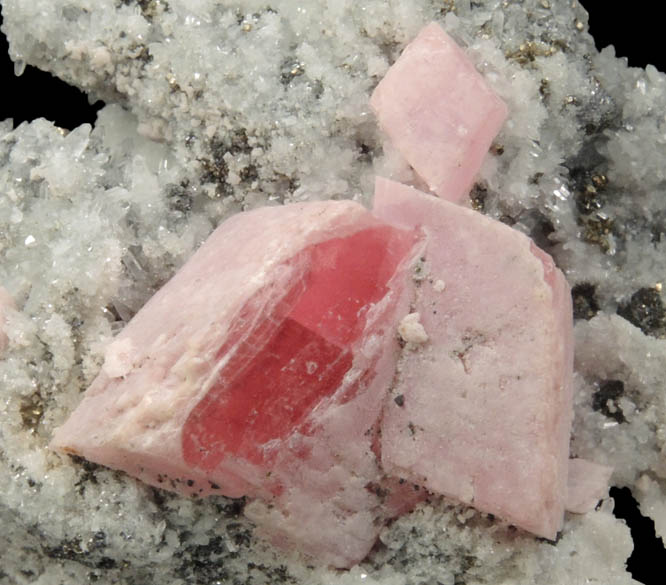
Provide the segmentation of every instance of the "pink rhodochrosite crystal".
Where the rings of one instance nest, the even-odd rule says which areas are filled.
[[[611,467],[578,458],[569,460],[566,508],[568,512],[581,513],[591,512],[600,500],[607,496],[609,481],[613,471]]]
[[[352,345],[364,333],[367,312],[388,293],[387,284],[411,244],[409,235],[387,225],[363,230],[345,238],[335,238],[309,247],[299,253],[299,262],[305,262],[310,266],[305,279],[291,283],[293,289],[286,294],[291,306],[284,307],[280,325],[274,315],[258,316],[265,320],[242,343],[236,354],[219,373],[218,380],[191,413],[185,424],[183,440],[185,458],[189,463],[213,470],[229,454],[240,456],[253,463],[264,464],[277,454],[272,442],[290,436],[317,403],[336,392],[353,363]],[[226,354],[228,344],[238,343],[239,331],[238,337],[226,339],[222,354]],[[357,388],[352,385],[346,390],[352,394]]]
[[[55,435],[51,446],[127,472],[150,484],[186,494],[219,494],[257,498],[246,510],[262,532],[281,547],[292,546],[324,563],[346,568],[362,559],[373,545],[385,518],[402,510],[389,496],[387,506],[371,487],[385,481],[374,450],[376,425],[399,351],[394,325],[398,315],[407,310],[406,274],[416,240],[414,231],[384,225],[357,203],[328,201],[263,208],[234,216],[219,227],[180,271],[141,309],[107,349],[104,366],[77,409]]]
[[[507,108],[503,101],[493,92],[462,49],[435,23],[431,23],[409,44],[375,89],[370,102],[382,128],[392,143],[433,192],[445,199],[456,202],[462,199],[469,191],[483,159],[507,116]]]
[[[394,390],[401,401],[388,400],[382,423],[382,463],[385,470],[504,519],[535,534],[553,539],[562,525],[567,488],[567,471],[572,410],[573,349],[571,296],[567,283],[548,255],[538,249],[528,237],[479,213],[378,177],[373,212],[383,220],[405,229],[421,228],[428,238],[422,265],[427,276],[417,288],[415,306],[429,341],[407,349],[403,356]]]

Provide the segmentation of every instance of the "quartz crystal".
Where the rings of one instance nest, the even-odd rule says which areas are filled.
[[[7,335],[5,331],[7,318],[9,311],[15,309],[15,305],[13,299],[6,290],[0,285],[0,356],[6,347],[8,342]]]

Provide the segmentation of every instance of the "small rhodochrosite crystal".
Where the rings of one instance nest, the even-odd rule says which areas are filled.
[[[427,238],[422,270],[428,273],[417,288],[415,308],[430,341],[405,353],[393,391],[402,397],[401,404],[389,401],[382,422],[382,463],[386,471],[496,515],[535,534],[552,539],[561,528],[567,492],[567,471],[572,413],[573,348],[571,299],[568,284],[551,259],[520,232],[478,213],[379,177],[376,184],[374,214],[401,228],[423,228]],[[447,284],[444,290],[437,290],[433,283],[442,278]]]
[[[593,510],[600,500],[608,495],[608,484],[613,470],[611,467],[578,458],[569,460],[568,473],[568,480],[566,506],[567,511],[578,513],[585,513]]]
[[[367,487],[384,481],[373,448],[374,430],[393,371],[398,349],[394,326],[398,314],[406,310],[408,300],[404,297],[406,262],[415,243],[414,232],[383,224],[357,203],[328,201],[264,208],[235,216],[220,226],[185,266],[145,305],[107,349],[104,366],[77,409],[55,435],[51,446],[129,473],[153,485],[186,494],[246,496],[263,500],[248,506],[247,513],[274,542],[282,546],[291,545],[325,563],[344,568],[362,559],[373,545],[385,518],[400,510],[394,502],[383,508],[381,497]]]
[[[462,49],[437,24],[433,23],[424,28],[407,47],[376,88],[370,102],[377,115],[380,125],[392,143],[433,192],[447,200],[458,201],[468,194],[482,160],[507,116],[507,107],[489,87]]]

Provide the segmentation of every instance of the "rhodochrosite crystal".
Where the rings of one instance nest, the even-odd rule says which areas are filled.
[[[613,471],[611,467],[578,458],[569,459],[568,470],[568,482],[567,489],[566,510],[575,513],[585,513],[593,510],[600,500],[606,497],[608,492],[608,483]]]
[[[387,284],[410,245],[408,233],[386,226],[365,229],[345,238],[338,237],[307,247],[289,262],[308,265],[304,279],[288,281],[285,299],[275,306],[257,306],[251,300],[242,310],[238,331],[233,330],[218,352],[217,359],[227,360],[206,396],[193,410],[186,422],[183,434],[184,455],[187,462],[211,471],[229,455],[239,456],[253,463],[265,464],[275,457],[275,442],[291,435],[312,409],[324,399],[335,394],[353,363],[353,345],[362,335],[367,325],[366,314],[387,295]],[[246,320],[256,321],[257,327],[248,334],[242,330]],[[358,387],[353,385],[344,391],[352,395]]]
[[[422,256],[424,277],[416,291],[415,305],[430,342],[404,354],[393,391],[404,398],[402,404],[389,404],[382,421],[382,464],[387,471],[496,515],[538,535],[553,539],[562,525],[567,488],[567,465],[573,405],[572,400],[573,346],[571,296],[566,281],[549,256],[537,248],[527,236],[478,213],[389,180],[377,178],[373,212],[380,218],[404,229],[423,228],[428,244]],[[443,290],[433,284],[440,278],[447,284]]]
[[[353,202],[324,202],[265,208],[238,215],[221,225],[185,266],[152,298],[108,348],[102,371],[66,424],[57,431],[52,446],[128,472],[151,484],[185,494],[250,496],[245,513],[257,523],[259,530],[280,547],[293,546],[324,563],[344,568],[361,560],[372,547],[385,520],[409,510],[425,494],[412,489],[411,482],[487,511],[543,537],[553,538],[562,525],[566,497],[575,511],[587,511],[604,493],[610,469],[575,459],[567,493],[568,440],[571,414],[571,308],[568,286],[550,259],[525,236],[475,212],[378,177],[373,215]],[[398,367],[398,333],[407,344]]]
[[[220,226],[176,275],[140,311],[107,349],[105,365],[77,409],[53,437],[54,447],[127,472],[151,484],[187,494],[261,497],[268,505],[256,504],[247,511],[264,532],[281,546],[292,545],[326,563],[346,567],[365,557],[392,507],[383,508],[380,498],[367,487],[383,480],[373,449],[374,429],[393,370],[398,350],[394,326],[398,313],[406,309],[404,272],[416,241],[413,231],[382,224],[357,203],[332,201],[265,208],[237,215]]]
[[[467,196],[482,162],[493,140],[507,117],[507,107],[488,85],[463,50],[435,23],[431,23],[409,44],[375,89],[370,102],[376,113],[380,125],[394,145],[432,191],[444,199],[456,202]]]

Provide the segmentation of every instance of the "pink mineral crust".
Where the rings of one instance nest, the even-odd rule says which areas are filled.
[[[410,43],[376,88],[370,101],[381,127],[395,146],[434,193],[447,200],[457,202],[469,192],[484,157],[507,116],[507,108],[503,101],[492,91],[461,48],[436,23],[431,23]]]
[[[383,478],[373,446],[376,428],[399,351],[392,324],[409,306],[406,272],[417,242],[415,232],[385,225],[356,203],[328,201],[264,208],[234,216],[219,227],[180,271],[144,306],[108,347],[103,368],[70,418],[56,431],[51,447],[127,472],[150,484],[185,494],[257,497],[245,510],[261,531],[280,547],[295,547],[323,563],[345,568],[361,560],[373,545],[384,520],[397,511],[370,488]]]
[[[573,349],[572,334],[572,309],[568,284],[549,256],[540,250],[523,234],[478,213],[388,180],[377,178],[373,213],[383,220],[403,228],[422,228],[427,238],[423,270],[427,276],[418,287],[415,308],[430,340],[421,345],[405,349],[393,393],[401,400],[387,400],[382,425],[382,463],[386,472],[409,480],[497,516],[539,536],[553,539],[562,525],[566,495],[569,440],[573,409],[572,398]]]
[[[568,481],[568,489],[566,503],[566,511],[582,514],[593,510],[600,500],[608,496],[609,481],[612,474],[613,468],[582,459],[577,458],[569,460]]]
[[[15,309],[15,304],[13,299],[9,293],[0,285],[0,355],[4,352],[7,347],[8,340],[6,332],[5,333],[6,318],[8,311]]]

